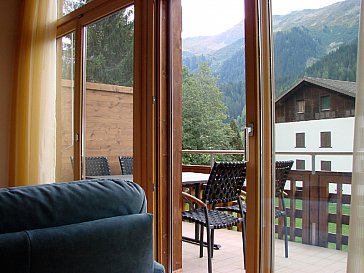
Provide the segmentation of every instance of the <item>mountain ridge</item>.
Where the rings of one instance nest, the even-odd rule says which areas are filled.
[[[327,40],[327,52],[336,49],[347,40],[348,35],[345,35],[345,29],[358,29],[359,25],[360,5],[360,0],[348,0],[341,1],[319,9],[307,9],[299,11],[294,11],[285,15],[273,15],[272,19],[273,23],[273,32],[276,33],[280,31],[288,31],[295,27],[304,27],[312,31],[315,38],[319,39],[323,37]],[[211,54],[223,48],[232,44],[240,39],[244,38],[244,21],[242,21],[231,28],[217,35],[209,36],[190,37],[183,39],[183,50],[195,54]],[[338,33],[343,38],[339,41],[335,42],[326,37],[330,35],[330,32]]]

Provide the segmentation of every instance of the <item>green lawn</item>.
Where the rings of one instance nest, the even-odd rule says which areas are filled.
[[[328,206],[328,212],[331,214],[336,214],[337,207],[337,203],[329,203]],[[350,205],[346,204],[342,205],[342,211],[343,215],[350,215]],[[334,223],[329,223],[328,225],[328,229],[329,233],[336,234],[336,224]],[[349,225],[342,224],[342,234],[348,236],[349,234]],[[302,228],[302,219],[300,218],[296,218],[295,228]],[[296,200],[296,209],[298,210],[302,210],[302,200]],[[336,249],[336,244],[332,243],[328,243],[328,248],[332,249]],[[290,201],[289,199],[285,199],[285,204],[288,209],[290,206]],[[298,242],[302,242],[302,238],[300,237],[295,237],[295,241]],[[346,245],[342,245],[342,251],[347,251],[348,246]],[[287,221],[287,225],[290,226],[290,218],[288,217]],[[275,203],[277,207],[278,205],[278,199],[276,197]],[[278,219],[276,219],[276,224],[278,224]]]

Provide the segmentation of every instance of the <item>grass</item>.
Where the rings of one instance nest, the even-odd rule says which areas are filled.
[[[337,210],[337,204],[335,203],[328,203],[328,210],[329,214],[336,214]],[[350,205],[346,204],[342,204],[342,214],[345,215],[350,215]],[[336,223],[328,223],[328,232],[332,234],[336,234]],[[342,225],[342,235],[348,236],[349,234],[349,225],[343,224]],[[298,228],[302,229],[302,219],[300,218],[296,218],[295,225],[296,228]],[[302,200],[300,200],[296,199],[296,210],[302,210]],[[336,244],[334,243],[328,243],[328,248],[332,249],[336,249]],[[290,200],[285,198],[285,202],[286,208],[290,208]],[[295,237],[295,242],[302,242],[302,238],[300,237]],[[348,247],[347,245],[342,245],[342,251],[347,251]],[[288,217],[287,222],[287,226],[290,227],[290,217]],[[277,207],[278,205],[278,200],[276,197],[275,204]],[[278,224],[278,219],[276,219],[276,224]],[[277,235],[276,233],[276,237],[278,237]]]

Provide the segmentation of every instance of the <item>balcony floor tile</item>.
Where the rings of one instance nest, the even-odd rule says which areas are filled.
[[[329,249],[297,243],[289,242],[289,258],[284,258],[284,241],[276,239],[275,242],[275,273],[290,273],[295,272],[300,273],[309,272],[332,273],[342,273],[346,272],[346,264],[347,254],[346,252]],[[227,230],[215,230],[215,243],[221,244],[221,250],[214,250],[214,258],[212,259],[213,273],[226,273],[245,272],[243,262],[241,233]],[[207,272],[207,249],[204,247],[204,257],[199,259],[199,246],[184,242],[182,243],[183,253],[183,273],[202,273]],[[194,224],[183,222],[183,235],[193,237],[194,233]]]

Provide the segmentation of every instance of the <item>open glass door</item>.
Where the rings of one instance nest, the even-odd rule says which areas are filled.
[[[276,208],[275,261],[275,271],[283,268],[289,272],[346,272],[351,201],[351,188],[356,85],[357,52],[360,6],[360,1],[350,0],[341,1],[337,0],[312,2],[308,1],[295,1],[294,7],[281,0],[272,0],[272,35],[274,47],[275,105],[275,159],[281,161],[291,160],[294,166],[287,172],[285,181],[280,190],[276,184]],[[280,195],[279,190],[285,193]]]
[[[271,134],[272,126],[271,105],[269,31],[265,29],[263,38],[261,32],[269,17],[262,15],[262,1],[192,1],[182,0],[183,48],[182,59],[183,63],[182,82],[183,91],[182,96],[183,123],[182,146],[183,160],[182,173],[210,173],[212,161],[246,161],[246,196],[244,203],[246,210],[246,250],[244,259],[241,226],[233,227],[226,230],[216,230],[215,235],[214,255],[212,261],[214,271],[221,272],[257,272],[263,267],[261,263],[264,255],[269,257],[271,253],[261,254],[262,246],[272,248],[265,243],[270,242],[270,210],[266,219],[262,211],[261,201],[265,195],[270,196],[270,192],[265,192],[271,178]],[[183,272],[207,272],[207,259],[199,259],[198,246],[183,242]],[[182,235],[187,236],[198,243],[199,233],[194,224],[183,222]],[[200,198],[204,195],[198,194],[195,185],[187,184],[182,175],[182,182],[186,184],[187,191]],[[184,205],[182,209],[189,209],[188,205]],[[207,250],[202,250],[205,258]],[[266,228],[263,233],[262,225]],[[266,186],[264,181],[269,181]]]
[[[105,177],[125,175],[125,179],[132,180],[133,168],[133,85],[134,79],[133,75],[134,57],[134,6],[131,5],[86,26],[85,31],[85,73],[84,96],[84,124],[83,171],[83,176],[87,178],[98,177]]]

